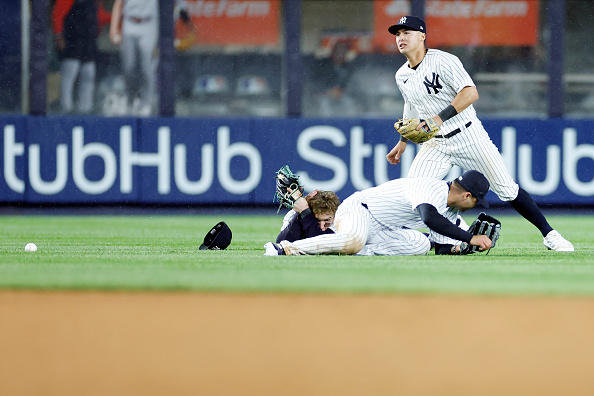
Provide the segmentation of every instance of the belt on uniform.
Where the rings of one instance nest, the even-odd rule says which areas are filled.
[[[448,138],[452,137],[457,134],[461,132],[461,128],[458,128],[445,135],[439,135],[433,136],[436,138]],[[473,123],[471,122],[469,122],[463,127],[467,128]]]
[[[128,19],[133,22],[138,24],[148,22],[152,19],[151,17],[147,17],[143,18],[139,17],[129,16]]]

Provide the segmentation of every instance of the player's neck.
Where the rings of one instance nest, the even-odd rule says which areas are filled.
[[[411,53],[404,55],[406,56],[408,60],[409,68],[415,69],[413,68],[415,68],[421,63],[424,58],[427,51],[427,49],[423,46],[417,50]]]

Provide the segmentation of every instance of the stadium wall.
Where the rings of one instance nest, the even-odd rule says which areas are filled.
[[[2,135],[0,146],[2,170],[0,181],[0,203],[54,204],[98,204],[117,203],[140,204],[271,204],[275,189],[274,174],[282,166],[288,164],[301,178],[307,191],[317,188],[336,191],[341,199],[356,191],[406,175],[416,149],[411,143],[400,165],[388,165],[385,156],[397,139],[390,119],[345,119],[161,118],[45,117],[19,116],[2,116],[0,120]],[[594,205],[594,138],[587,120],[552,119],[546,120],[530,119],[512,120],[489,119],[482,122],[499,148],[512,175],[540,204],[563,205]],[[449,179],[456,177],[461,171],[457,167],[448,175]],[[489,202],[499,202],[494,193],[489,193]]]

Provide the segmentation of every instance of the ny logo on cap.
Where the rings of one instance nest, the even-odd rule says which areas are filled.
[[[399,21],[398,24],[405,24],[406,22],[407,17],[406,19],[406,17],[402,17]]]

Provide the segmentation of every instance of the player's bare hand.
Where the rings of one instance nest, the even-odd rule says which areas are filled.
[[[393,165],[400,163],[400,159],[406,148],[407,143],[401,141],[396,144],[396,146],[387,154],[386,158],[389,163]]]
[[[307,200],[303,197],[299,197],[295,202],[293,206],[293,210],[294,210],[298,213],[300,213],[306,209],[308,209],[309,208]]]
[[[431,128],[428,125],[426,121],[422,120],[417,127],[416,130],[419,130],[424,129],[426,133],[427,132],[431,132]],[[443,122],[439,116],[434,116],[433,119],[439,127],[443,124]]]
[[[301,212],[309,207],[307,200],[302,196],[297,199],[293,205],[292,209],[296,211],[297,213],[301,213]],[[315,193],[311,196],[317,194],[318,190],[314,190],[308,194],[308,196],[313,193]],[[294,191],[290,188],[286,188],[289,193],[291,193]]]
[[[492,241],[491,240],[488,236],[484,235],[474,235],[470,241],[470,245],[479,246],[479,250],[483,251],[486,250],[490,249],[492,245]]]
[[[313,197],[318,194],[318,189],[316,189],[312,191],[306,195],[306,199],[309,199]]]
[[[121,38],[122,40],[121,34],[118,32],[114,32],[110,31],[109,37],[111,42],[116,45],[119,45],[121,42]]]

